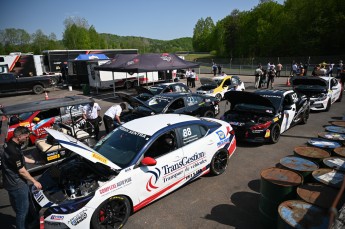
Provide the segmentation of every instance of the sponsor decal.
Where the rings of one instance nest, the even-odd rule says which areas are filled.
[[[23,122],[19,124],[19,126],[23,126],[28,127],[30,126],[30,123],[28,122]]]
[[[138,136],[144,138],[146,138],[146,134],[144,134],[131,130],[128,129],[121,126],[117,128],[120,128],[120,130],[124,131],[130,134]]]
[[[127,178],[127,179],[122,180],[116,183],[106,187],[99,190],[99,193],[102,194],[108,193],[108,192],[117,190],[123,187],[124,187],[132,182],[131,178]]]
[[[47,161],[49,161],[60,158],[60,154],[59,153],[55,151],[55,152],[48,153],[47,156]]]
[[[224,132],[221,130],[217,131],[216,132],[216,133],[218,136],[220,140],[226,139],[224,138],[226,137]]]
[[[273,119],[273,122],[277,122],[279,119],[280,118],[276,117]]]
[[[146,185],[146,190],[150,192],[151,191],[154,189],[157,189],[158,187],[154,185],[155,183],[156,184],[160,177],[161,173],[161,172],[158,168],[154,168],[158,171],[156,172],[157,171],[152,171],[150,170],[146,172],[149,173],[153,174],[153,176],[152,175]],[[154,184],[152,183],[152,179],[154,175],[155,179]]]
[[[203,152],[199,153],[195,153],[193,156],[189,157],[183,157],[181,160],[174,164],[170,166],[168,165],[163,166],[162,169],[164,173],[164,175],[171,173],[183,167],[200,159],[205,157],[205,153]]]
[[[104,162],[102,163],[107,164],[108,160],[104,157],[101,155],[97,153],[93,153],[92,156],[94,158],[98,160],[99,161]]]
[[[59,220],[59,221],[64,219],[64,216],[56,215],[52,215],[50,219],[53,220]]]
[[[81,222],[85,219],[87,218],[87,212],[86,214],[87,209],[84,210],[79,213],[69,221],[67,222],[74,226],[78,225]]]
[[[270,137],[270,131],[271,130],[267,129],[264,137],[266,138]]]
[[[162,54],[161,59],[165,61],[170,62],[172,58],[171,57],[169,54]]]
[[[230,138],[229,137],[221,140],[217,143],[217,147],[220,147],[230,142]]]

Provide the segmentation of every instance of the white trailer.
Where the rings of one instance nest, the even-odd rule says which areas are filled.
[[[158,72],[154,72],[138,73],[131,74],[124,72],[120,72],[100,71],[94,70],[94,67],[101,65],[109,61],[107,60],[102,60],[98,61],[92,61],[88,62],[87,67],[88,71],[88,75],[90,87],[93,87],[97,89],[110,89],[114,87],[120,87],[131,88],[135,86],[154,83],[159,81]]]

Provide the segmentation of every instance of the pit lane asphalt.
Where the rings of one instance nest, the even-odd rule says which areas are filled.
[[[317,137],[318,132],[324,131],[324,126],[329,124],[329,121],[340,120],[344,117],[345,100],[333,104],[329,112],[312,112],[306,125],[298,125],[283,133],[277,144],[257,145],[238,143],[236,152],[229,160],[229,164],[225,173],[216,177],[208,175],[197,180],[179,189],[133,214],[126,223],[125,228],[226,228],[237,228],[241,229],[254,228],[260,228],[260,217],[258,208],[260,195],[260,172],[265,169],[276,165],[282,157],[293,154],[293,149],[297,146],[306,145],[307,140],[313,137]],[[15,215],[10,205],[7,192],[1,188],[0,193],[0,216],[1,228],[15,228]],[[8,105],[43,99],[45,95],[33,95],[29,93],[24,93],[20,95],[0,97],[0,105]],[[101,106],[103,114],[112,104],[121,102],[114,98],[112,89],[98,94],[90,94]],[[71,95],[83,95],[82,90],[75,88],[69,92],[67,87],[51,90],[48,94],[50,98],[61,97]],[[245,83],[246,91],[254,91],[254,76],[239,76]],[[286,78],[276,78],[276,88],[289,89],[286,85]],[[228,106],[223,100],[220,105],[220,116]],[[104,125],[102,125],[100,134],[104,134]],[[200,81],[196,81],[196,87],[200,86]]]

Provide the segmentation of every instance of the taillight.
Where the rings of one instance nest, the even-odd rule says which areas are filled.
[[[232,127],[228,126],[226,127],[227,131],[226,135],[227,137],[229,133],[232,135],[236,134],[234,133],[236,132],[232,129],[230,128]]]
[[[250,127],[251,130],[262,130],[267,128],[271,125],[272,121],[270,121],[263,124],[260,124]]]

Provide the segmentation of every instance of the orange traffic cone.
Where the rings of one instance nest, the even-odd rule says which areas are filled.
[[[286,86],[291,86],[290,81],[290,77],[287,78]]]
[[[48,100],[49,98],[47,92],[45,92],[45,100]]]

